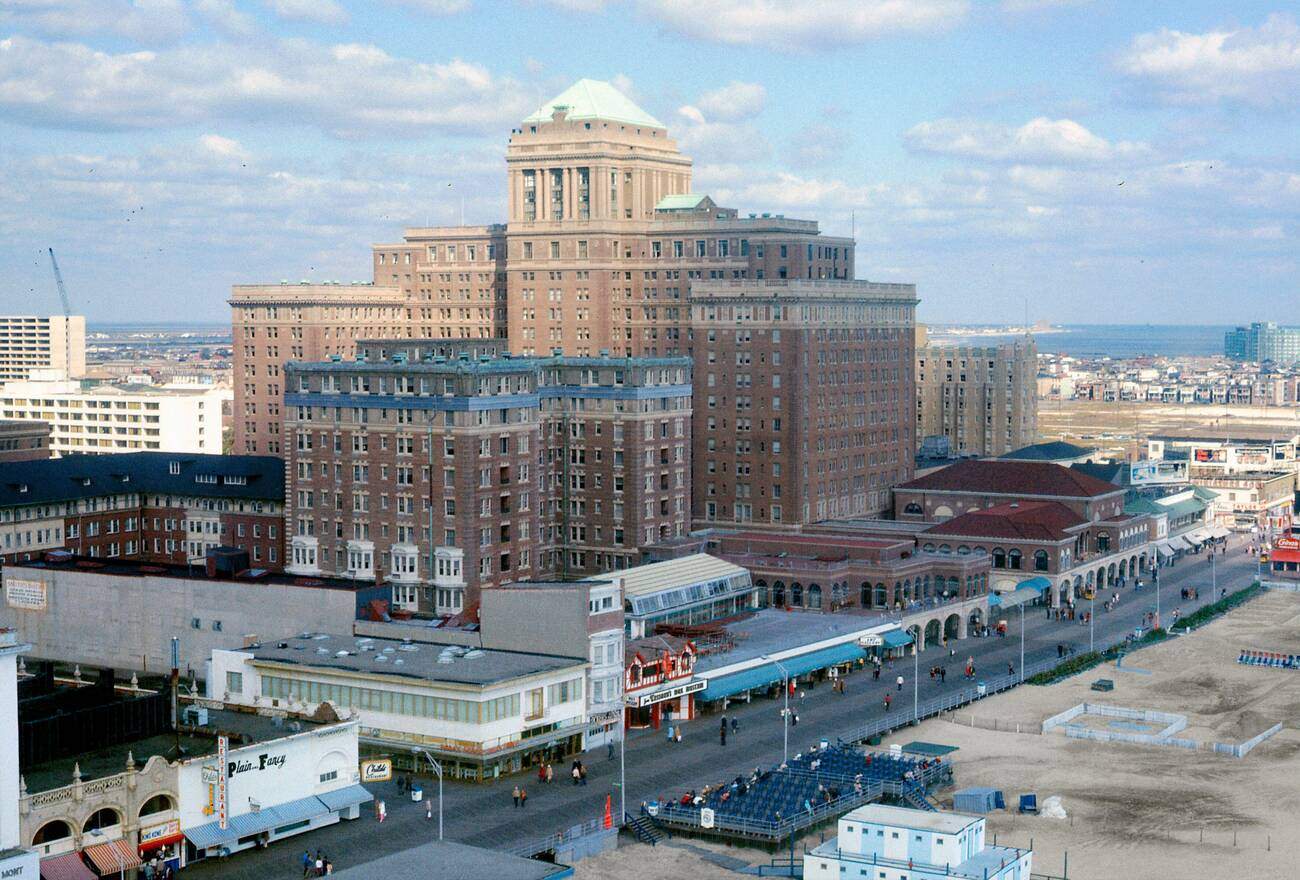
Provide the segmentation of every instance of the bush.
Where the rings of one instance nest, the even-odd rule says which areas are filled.
[[[1164,640],[1169,634],[1163,629],[1154,629],[1148,631],[1138,639],[1113,646],[1101,652],[1089,652],[1069,658],[1054,668],[1025,679],[1027,684],[1044,685],[1052,684],[1086,671],[1108,661],[1116,659],[1129,651]]]
[[[1246,602],[1252,600],[1262,593],[1264,589],[1258,581],[1249,586],[1201,608],[1186,617],[1179,620],[1171,627],[1172,631],[1184,633],[1201,626],[1211,621]]]

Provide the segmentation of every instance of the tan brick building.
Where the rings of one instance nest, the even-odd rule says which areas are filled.
[[[947,437],[954,455],[998,456],[1037,442],[1037,354],[1034,339],[1029,336],[1008,343],[985,346],[924,343],[916,348],[916,430],[918,438]]]
[[[691,165],[660,123],[606,83],[581,80],[512,130],[506,153],[508,222],[496,225],[407,229],[400,243],[374,245],[372,285],[240,285],[232,290],[236,451],[285,454],[280,432],[284,362],[351,355],[356,340],[370,337],[472,339],[506,337],[515,354],[548,355],[558,347],[565,355],[658,357],[690,354],[689,297],[693,283],[711,280],[853,279],[853,240],[820,235],[817,222],[769,215],[743,215],[691,190]]]
[[[288,364],[285,424],[289,481],[286,504],[291,539],[289,571],[305,574],[324,573],[392,582],[396,604],[414,610],[453,615],[477,605],[478,590],[520,580],[589,575],[635,564],[640,544],[682,535],[689,526],[691,397],[690,362],[687,358],[514,358],[472,353],[496,341],[384,340],[361,345],[363,360]]]
[[[698,528],[720,524],[789,525],[878,514],[890,509],[890,489],[913,475],[915,442],[910,419],[916,295],[914,285],[839,281],[753,281],[697,282],[691,293],[695,394],[693,519]]]

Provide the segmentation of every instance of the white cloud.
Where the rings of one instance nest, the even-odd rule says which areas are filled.
[[[1090,0],[1001,0],[1000,6],[1003,11],[1013,13],[1031,13],[1045,10],[1083,5],[1093,2]]]
[[[15,28],[58,37],[77,37],[109,34],[148,44],[165,44],[173,41],[190,31],[190,24],[182,0],[3,0],[0,4],[0,26]]]
[[[213,156],[230,159],[246,160],[251,158],[251,154],[236,140],[213,134],[206,134],[199,139],[199,144],[202,149]]]
[[[305,21],[321,24],[334,25],[346,23],[349,18],[348,13],[334,0],[264,0],[277,17],[288,20]]]
[[[198,0],[194,5],[195,11],[215,29],[222,34],[231,37],[245,37],[255,32],[256,27],[251,17],[235,7],[234,0]]]
[[[976,120],[943,119],[917,124],[904,135],[905,146],[916,151],[983,160],[1040,163],[1094,163],[1141,155],[1149,151],[1149,146],[1139,142],[1111,142],[1095,134],[1074,120],[1039,117],[1017,128],[1013,128]]]
[[[784,50],[800,50],[855,45],[895,34],[940,31],[965,19],[969,9],[969,0],[715,0],[703,5],[697,0],[639,0],[638,7],[644,14],[676,32],[695,39],[723,44],[764,46]]]
[[[699,107],[709,118],[719,121],[732,121],[750,118],[759,114],[763,110],[766,99],[766,90],[761,84],[734,81],[722,87],[708,92],[700,97],[697,103]]]
[[[72,43],[53,43],[17,36],[0,41],[0,108],[10,120],[41,127],[117,130],[164,128],[195,123],[234,120],[314,126],[339,137],[405,137],[434,132],[499,132],[529,111],[516,83],[496,77],[479,65],[459,60],[431,64],[395,57],[374,46],[353,44],[324,45],[304,40],[279,40],[271,46],[189,45],[149,52],[111,53]]]
[[[1191,104],[1224,101],[1267,106],[1293,103],[1300,95],[1300,26],[1291,15],[1273,14],[1258,27],[1190,33],[1167,29],[1137,36],[1117,64],[1121,71],[1151,86],[1158,97],[1171,102]]]
[[[385,0],[391,5],[405,7],[415,12],[421,12],[434,15],[444,16],[457,14],[467,10],[471,5],[470,0]]]
[[[807,126],[796,133],[792,138],[789,151],[789,164],[796,166],[822,165],[836,161],[843,156],[851,144],[851,137],[845,129],[832,124],[818,123]]]

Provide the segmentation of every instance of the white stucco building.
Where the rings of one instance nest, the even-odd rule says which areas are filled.
[[[36,880],[39,876],[38,858],[37,853],[19,848],[22,842],[19,819],[19,796],[20,780],[17,705],[17,656],[29,649],[28,645],[20,644],[13,630],[0,630],[0,876],[9,880]]]
[[[112,385],[69,379],[59,370],[33,370],[29,379],[5,383],[0,390],[0,417],[22,421],[42,421],[51,424],[50,448],[55,456],[73,453],[104,454],[147,450],[220,454],[222,450],[222,405],[232,399],[234,393],[227,386],[190,384],[166,385]]]

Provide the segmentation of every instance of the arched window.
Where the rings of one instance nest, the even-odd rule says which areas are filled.
[[[941,544],[938,549],[940,554],[949,555],[952,553],[952,549],[950,545],[946,544]]]
[[[120,817],[116,810],[109,808],[101,808],[90,815],[83,824],[83,833],[88,833],[94,830],[105,828],[120,824]]]
[[[822,608],[822,592],[821,587],[817,584],[811,584],[808,589],[808,607],[818,609]]]
[[[1006,561],[1007,557],[1004,548],[995,548],[992,552],[992,567],[995,568],[1001,569],[1006,567]]]
[[[883,607],[887,605],[888,601],[888,595],[886,586],[882,583],[877,583],[874,589],[874,607]]]
[[[959,545],[957,549],[957,555],[969,555],[971,552],[971,548],[967,545]]]
[[[1022,569],[1022,554],[1020,550],[1016,549],[1011,549],[1007,555],[1007,564],[1010,569],[1017,570]]]
[[[152,797],[141,806],[138,815],[142,817],[157,813],[169,812],[175,809],[175,803],[169,795],[163,794],[159,794]]]
[[[797,582],[791,585],[791,600],[790,604],[795,607],[802,607],[803,603],[803,586]]]
[[[915,502],[909,502],[904,508],[904,513],[908,515],[919,515],[923,513],[921,505]]]
[[[926,552],[935,552],[935,545],[932,543],[926,543],[922,549]]]
[[[1034,555],[1034,565],[1035,571],[1045,572],[1049,570],[1049,556],[1047,551],[1039,549]]]
[[[37,846],[72,837],[72,829],[67,823],[61,820],[55,820],[45,824],[37,831],[32,840],[32,845]]]

